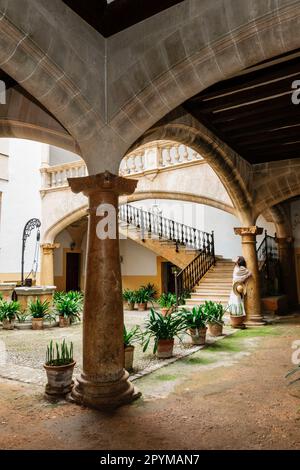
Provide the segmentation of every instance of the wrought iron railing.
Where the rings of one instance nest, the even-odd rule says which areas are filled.
[[[208,233],[164,217],[160,214],[149,212],[127,204],[119,206],[119,219],[129,225],[133,225],[139,229],[141,238],[144,242],[146,237],[150,238],[154,235],[160,239],[174,242],[177,252],[180,246],[185,246],[199,252],[195,259],[183,269],[176,274],[177,288],[178,298],[191,291],[199,281],[215,262],[214,232]]]
[[[267,231],[265,231],[265,236],[257,250],[257,254],[260,276],[261,292],[262,296],[280,295],[281,291],[281,274],[277,243],[276,242],[276,238],[271,236],[267,234]]]
[[[214,234],[205,232],[165,217],[160,214],[154,213],[126,204],[120,206],[119,211],[119,219],[129,225],[132,225],[139,228],[141,239],[150,238],[154,235],[161,239],[167,240],[174,243],[177,251],[178,251],[180,246],[185,246],[192,249],[207,253],[208,250],[211,254],[214,250]]]
[[[206,273],[215,263],[214,243],[212,239],[212,244],[205,247],[198,255],[195,259],[184,268],[176,275],[177,279],[176,292],[178,298],[181,299],[187,294],[191,292],[193,288],[197,285],[200,280]]]

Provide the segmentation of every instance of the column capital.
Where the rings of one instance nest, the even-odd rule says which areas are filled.
[[[58,249],[60,246],[60,244],[58,243],[44,243],[46,244],[42,244],[39,246],[43,249],[43,253],[45,254],[49,254],[52,253],[54,249]]]
[[[252,236],[261,235],[263,232],[263,228],[261,228],[257,226],[250,226],[248,227],[240,227],[234,228],[234,231],[236,235],[245,236],[254,235]]]
[[[73,192],[76,193],[82,192],[84,195],[89,196],[96,193],[107,192],[112,192],[118,195],[127,195],[131,194],[135,191],[138,181],[133,179],[125,178],[111,173],[107,171],[94,175],[83,177],[72,178],[68,178],[68,182]]]

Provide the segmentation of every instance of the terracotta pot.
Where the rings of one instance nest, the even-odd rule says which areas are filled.
[[[124,367],[127,371],[131,371],[133,368],[134,349],[134,346],[128,346],[124,348],[124,358],[125,356],[124,363]]]
[[[215,323],[209,323],[208,326],[208,331],[211,336],[221,336],[223,333],[223,324]]]
[[[75,361],[72,363],[67,365],[59,366],[53,366],[43,365],[46,371],[48,382],[45,388],[46,395],[53,397],[57,397],[64,396],[71,392],[74,383],[72,379],[74,367],[76,363]]]
[[[59,327],[66,327],[70,326],[70,317],[59,316]]]
[[[244,322],[246,317],[245,315],[241,316],[230,315],[231,326],[234,328],[243,328],[245,327]]]
[[[192,340],[192,343],[196,345],[205,345],[207,327],[196,330],[197,329],[189,329]]]
[[[138,310],[141,311],[145,311],[147,308],[147,303],[138,303]]]
[[[3,319],[2,322],[3,329],[8,330],[13,330],[14,328],[14,324],[15,320],[13,319],[14,320]]]
[[[135,303],[133,302],[128,302],[127,304],[128,310],[134,310],[134,307]]]
[[[43,328],[43,318],[32,318],[32,329],[35,330],[42,330]]]
[[[158,340],[158,345],[156,354],[158,358],[169,358],[173,356],[174,338],[172,339],[162,339]]]
[[[167,307],[159,309],[161,310],[161,314],[164,316],[169,315],[172,313],[173,308],[172,307],[170,308],[165,308]]]

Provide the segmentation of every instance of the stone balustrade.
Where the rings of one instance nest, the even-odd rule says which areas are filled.
[[[164,168],[177,167],[193,164],[204,160],[201,156],[190,148],[182,144],[177,144],[170,141],[160,141],[140,148],[126,155],[123,159],[120,165],[120,176],[135,176],[142,175],[148,172],[164,170]],[[76,161],[60,165],[50,166],[41,168],[42,180],[42,191],[53,190],[66,187],[68,186],[67,178],[85,176],[87,176],[87,169],[84,161]]]

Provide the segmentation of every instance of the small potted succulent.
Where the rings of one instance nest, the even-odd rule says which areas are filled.
[[[207,316],[208,333],[212,336],[221,336],[223,333],[223,327],[224,323],[223,318],[225,310],[221,303],[217,303],[212,301],[205,301],[204,306],[204,310]]]
[[[32,317],[32,329],[35,330],[39,330],[43,329],[43,323],[45,318],[49,315],[50,315],[50,302],[46,300],[42,301],[38,299],[29,303],[29,311]]]
[[[128,310],[134,310],[134,307],[136,299],[136,295],[135,291],[129,289],[125,289],[123,292],[123,300],[127,302]]]
[[[76,363],[73,358],[73,345],[72,341],[68,346],[64,339],[60,344],[56,343],[54,346],[52,339],[47,347],[46,354],[46,360],[44,366],[47,376],[48,382],[45,389],[46,396],[51,398],[62,397],[71,392],[73,384],[73,380],[72,379],[74,367]]]
[[[147,308],[147,303],[150,299],[150,297],[148,289],[144,287],[140,287],[135,293],[135,302],[137,303],[139,312],[140,311],[145,311]]]
[[[82,302],[80,298],[75,297],[69,293],[68,293],[55,302],[55,308],[59,315],[59,327],[65,327],[69,326],[77,320],[80,321],[80,311],[82,307]]]
[[[2,323],[3,329],[8,330],[13,330],[14,326],[15,320],[20,309],[20,304],[16,301],[12,301],[0,300],[0,321],[2,321]]]
[[[164,316],[168,314],[172,313],[173,309],[176,304],[176,295],[172,293],[162,293],[160,297],[157,300],[157,302],[161,308],[161,312]]]
[[[124,367],[127,371],[131,371],[133,368],[134,351],[134,347],[133,343],[139,339],[140,335],[140,328],[137,326],[133,327],[131,330],[127,330],[125,324],[124,326],[123,338],[124,346]]]
[[[194,306],[191,310],[184,308],[180,311],[185,327],[189,332],[192,339],[192,343],[196,345],[204,345],[206,340],[207,324],[208,318],[203,305],[197,305],[199,306]]]
[[[183,331],[185,326],[182,317],[178,315],[169,315],[165,316],[151,308],[149,317],[147,321],[145,331],[143,334],[143,351],[146,351],[152,338],[154,339],[154,344],[153,353],[157,355],[158,358],[169,358],[173,356],[174,338],[179,336],[179,334]]]

